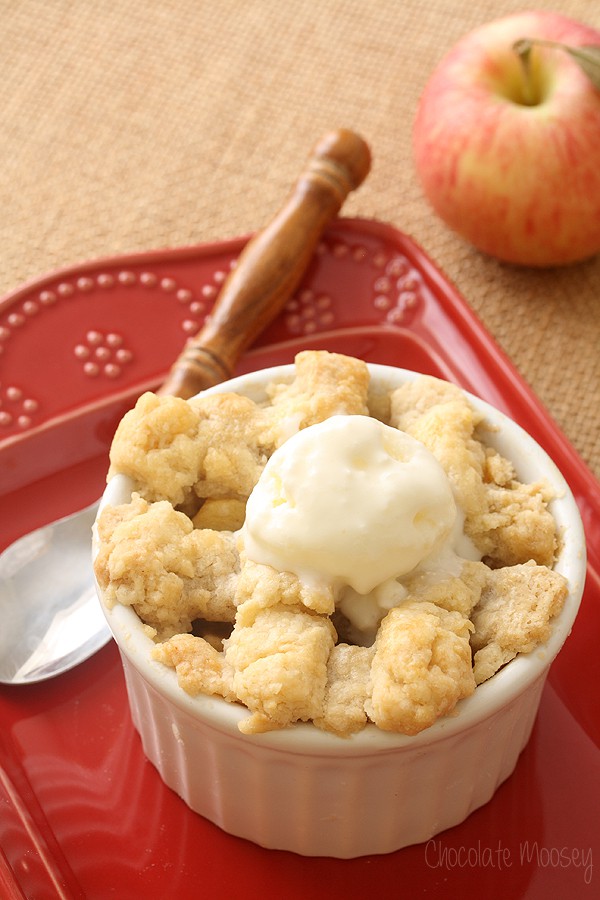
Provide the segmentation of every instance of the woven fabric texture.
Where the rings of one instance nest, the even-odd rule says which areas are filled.
[[[2,130],[0,136],[0,294],[55,268],[106,255],[234,237],[261,228],[277,210],[316,139],[339,125],[357,130],[373,148],[374,165],[366,183],[345,203],[344,214],[385,220],[414,237],[449,276],[594,472],[600,476],[600,258],[557,271],[519,269],[483,256],[447,229],[428,207],[417,180],[412,159],[411,131],[419,96],[436,63],[459,37],[479,24],[523,8],[517,0],[325,0],[126,0],[97,3],[90,0],[5,0],[0,5],[0,37]],[[594,0],[564,0],[559,4],[537,0],[533,7],[554,9],[600,29],[600,5]]]

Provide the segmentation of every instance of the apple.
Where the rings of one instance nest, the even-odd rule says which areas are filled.
[[[600,252],[600,91],[564,46],[538,45],[537,40],[570,46],[600,45],[600,32],[557,13],[537,11],[516,14],[487,23],[464,36],[438,65],[427,84],[418,105],[413,132],[414,162],[426,197],[441,219],[478,249],[505,262],[539,267],[563,265],[587,258]],[[513,45],[526,37],[532,40],[529,75]]]

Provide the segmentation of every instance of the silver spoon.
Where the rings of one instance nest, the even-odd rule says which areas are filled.
[[[85,509],[41,528],[17,540],[0,555],[0,605],[2,624],[0,635],[0,679],[3,683],[22,684],[46,680],[67,670],[92,655],[110,640],[111,634],[97,599],[91,571],[91,530],[99,504],[95,503]]]
[[[339,211],[348,193],[360,185],[370,170],[370,150],[362,139],[351,131],[339,130],[325,136],[315,147],[305,169],[280,212],[264,230],[256,235],[246,246],[222,288],[217,302],[199,334],[185,347],[160,392],[187,398],[210,386],[231,377],[238,359],[259,333],[274,319],[297,287],[310,262],[325,226]],[[91,564],[91,530],[99,503],[24,536],[0,554],[0,683],[19,684],[38,682],[62,673],[88,658],[108,642],[111,636],[97,599]]]

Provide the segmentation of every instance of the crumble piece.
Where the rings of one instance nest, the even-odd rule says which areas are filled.
[[[232,498],[245,502],[259,478],[269,456],[274,448],[274,440],[270,424],[261,408],[249,398],[232,393],[201,395],[188,401],[199,417],[199,422],[196,440],[201,449],[200,462],[194,487],[195,494],[200,498]]]
[[[520,653],[529,652],[548,639],[551,629],[551,619],[560,613],[567,595],[567,581],[561,574],[537,564],[532,560],[527,563],[490,571],[479,602],[472,615],[474,631],[471,637],[471,643],[474,653],[474,675],[478,685],[489,678],[502,666]]]
[[[246,499],[256,482],[273,447],[270,426],[259,406],[249,399],[235,394],[200,395],[189,401],[174,397],[145,393],[120,422],[111,446],[108,478],[119,472],[132,478],[136,491],[149,501],[168,500],[175,507],[189,503],[191,497],[226,497]]]
[[[472,625],[466,617],[457,612],[448,612],[427,601],[411,599],[392,609],[382,621],[377,634],[371,671],[372,691],[365,707],[370,719],[382,730],[414,735],[433,724],[439,717],[450,713],[459,700],[473,693],[475,686],[471,662],[469,635]]]
[[[487,510],[480,516],[479,529],[486,534],[480,537],[479,542],[484,549],[487,563],[493,568],[522,564],[533,558],[539,565],[552,567],[558,546],[555,523],[547,505],[552,498],[548,489],[543,483],[522,484],[515,479],[503,486],[489,485],[486,491]]]
[[[287,607],[297,606],[318,614],[331,615],[335,608],[335,602],[332,587],[325,585],[312,585],[302,581],[294,573],[280,572],[270,566],[257,563],[245,558],[241,551],[241,568],[236,590],[235,601],[237,609],[236,624],[251,626],[260,610],[279,605]]]
[[[277,447],[289,437],[301,429],[320,422],[336,414],[354,414],[369,415],[367,400],[369,385],[369,373],[366,364],[360,360],[325,351],[303,351],[295,356],[296,374],[292,384],[275,384],[270,387],[269,394],[272,404],[272,411],[278,432]]]
[[[419,600],[424,599],[450,612],[457,611],[468,618],[478,602],[489,571],[487,566],[480,562],[457,559],[456,564],[460,570],[455,574],[435,569],[419,569],[414,573],[402,579],[402,583],[413,599]]]
[[[453,486],[458,504],[465,515],[465,531],[491,567],[521,564],[533,557],[539,565],[553,565],[557,547],[556,526],[547,505],[551,497],[542,484],[523,485],[516,479],[512,465],[492,448],[486,448],[479,439],[478,429],[483,419],[458,387],[428,376],[403,385],[391,394],[391,423],[423,442],[443,466]]]
[[[491,483],[502,486],[509,486],[516,478],[516,474],[512,462],[504,458],[494,448],[486,447],[483,463],[483,480],[487,483]]]
[[[327,679],[327,661],[336,637],[335,631],[328,617],[317,616],[297,608],[277,606],[260,611],[251,626],[235,626],[230,638],[224,642],[225,662],[233,667],[233,689],[236,696],[250,710],[251,715],[240,722],[239,727],[243,733],[255,733],[284,727],[297,721],[308,721],[321,714]]]
[[[203,449],[197,440],[199,417],[194,408],[186,401],[175,397],[162,397],[146,392],[137,401],[134,408],[128,411],[120,421],[111,444],[108,480],[118,473],[128,475],[134,483],[134,490],[149,501],[168,500],[174,507],[182,504],[188,497],[197,479]]]
[[[200,617],[217,621],[233,621],[235,614],[234,598],[239,569],[239,558],[232,533],[207,530],[194,530],[191,521],[165,501],[149,504],[135,493],[131,502],[115,508],[107,507],[99,518],[100,549],[95,561],[95,572],[109,607],[117,602],[133,607],[140,618],[162,637],[192,630],[192,620]]]
[[[235,702],[237,698],[232,689],[232,670],[227,667],[222,653],[218,652],[208,641],[190,634],[177,634],[166,641],[155,646],[152,650],[152,658],[175,669],[179,686],[189,694],[193,696],[200,694],[219,695],[229,702]]]
[[[474,430],[481,418],[471,406],[463,392],[457,386],[425,376],[393,390],[391,397],[391,424],[418,439],[434,454],[446,472],[454,488],[457,502],[465,514],[467,523],[479,515],[484,505],[483,496],[484,492],[482,476],[485,455],[482,445],[474,438]]]
[[[327,679],[321,714],[312,719],[316,727],[346,737],[363,729],[367,723],[365,704],[369,696],[370,686],[370,669],[375,649],[340,643],[332,648],[327,665]]]

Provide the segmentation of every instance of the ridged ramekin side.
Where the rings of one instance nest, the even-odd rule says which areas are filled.
[[[345,752],[346,740],[340,738],[340,756],[296,753],[265,746],[258,738],[218,729],[167,702],[123,656],[133,722],[140,733],[145,754],[157,769],[163,781],[183,799],[189,807],[229,833],[251,840],[265,847],[292,851],[303,855],[347,858],[391,852],[410,844],[422,842],[463,821],[470,813],[490,800],[500,783],[510,776],[531,733],[545,677],[541,677],[504,708],[463,732],[455,733],[428,746],[405,747],[401,754],[379,750],[349,757]]]

